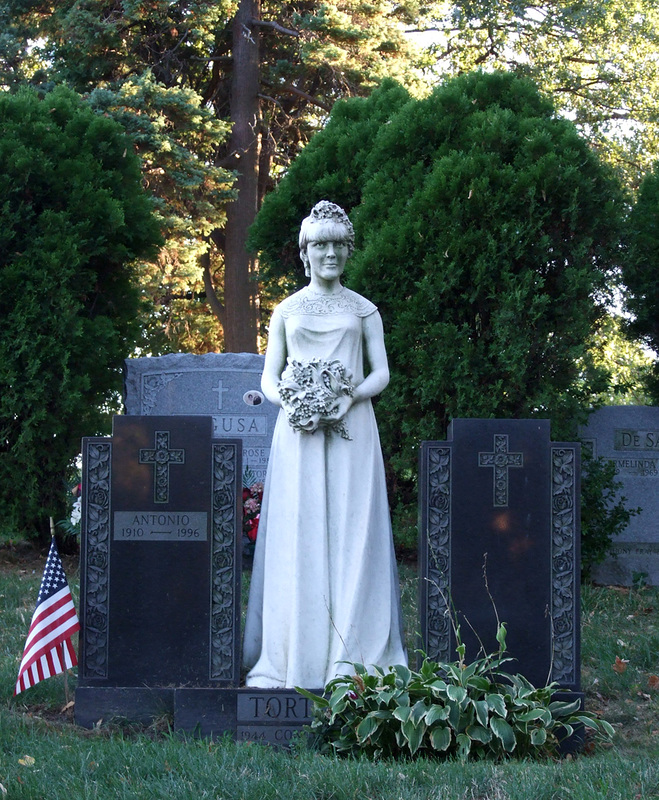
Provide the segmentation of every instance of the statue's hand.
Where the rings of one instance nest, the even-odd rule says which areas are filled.
[[[337,399],[331,412],[323,417],[323,420],[332,422],[336,422],[344,418],[354,402],[353,398],[348,395],[341,395]]]

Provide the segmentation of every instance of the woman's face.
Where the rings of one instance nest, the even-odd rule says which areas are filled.
[[[308,259],[310,273],[312,277],[323,281],[332,281],[341,277],[349,254],[349,246],[347,242],[335,239],[322,239],[308,241],[306,252]]]

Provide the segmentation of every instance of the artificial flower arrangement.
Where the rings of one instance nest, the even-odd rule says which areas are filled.
[[[243,489],[243,532],[247,538],[251,543],[255,543],[257,537],[263,493],[263,483],[257,482]]]
[[[351,381],[351,374],[339,360],[326,361],[322,359],[314,359],[306,361],[289,360],[277,387],[288,422],[295,430],[314,434],[320,427],[326,434],[337,433],[344,439],[351,439],[344,421],[330,418],[337,408],[337,400],[343,396],[353,396],[354,387]]]

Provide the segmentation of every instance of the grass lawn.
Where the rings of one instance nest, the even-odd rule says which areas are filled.
[[[597,798],[628,800],[659,798],[659,642],[659,590],[585,586],[582,590],[582,678],[588,706],[613,724],[618,734],[612,747],[588,747],[586,755],[557,762],[458,763],[426,760],[374,763],[320,756],[301,747],[290,753],[255,745],[187,739],[170,733],[165,719],[147,729],[107,726],[88,732],[73,725],[72,707],[66,707],[64,677],[51,678],[13,699],[13,688],[43,569],[46,554],[38,555],[0,547],[0,693],[0,800],[78,800],[116,798],[246,800],[368,800],[418,800],[559,800]],[[407,635],[413,647],[415,628],[415,575],[413,567],[402,566],[401,573]],[[77,596],[77,563],[65,558],[65,566],[73,594]],[[68,676],[69,692],[73,692],[75,677]]]

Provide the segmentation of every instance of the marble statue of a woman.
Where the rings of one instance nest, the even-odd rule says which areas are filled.
[[[342,286],[340,279],[355,240],[352,225],[342,208],[322,200],[300,226],[300,250],[310,285],[281,302],[272,315],[262,385],[263,392],[280,410],[274,433],[261,510],[245,632],[244,659],[248,667],[247,686],[267,688],[300,686],[316,690],[337,675],[351,670],[346,661],[386,667],[407,662],[403,644],[398,583],[380,443],[371,398],[387,386],[389,375],[380,314],[371,302]]]

